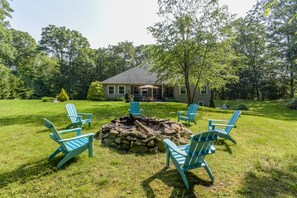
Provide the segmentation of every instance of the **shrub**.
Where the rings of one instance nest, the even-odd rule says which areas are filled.
[[[62,88],[61,92],[55,97],[61,102],[68,101],[69,99],[68,95],[64,88]]]
[[[176,98],[172,97],[165,97],[164,100],[166,102],[179,102]]]
[[[104,93],[103,86],[100,82],[96,81],[94,82],[92,82],[89,88],[87,98],[89,100],[99,101],[103,101],[104,99]]]
[[[45,97],[47,96],[43,97],[40,99],[44,102],[47,102],[52,101],[53,98],[51,97]]]
[[[128,92],[127,92],[124,97],[126,102],[126,103],[130,102],[130,96]]]
[[[110,97],[112,98],[107,98],[106,101],[123,101],[124,99],[125,98],[115,97]]]
[[[249,110],[249,107],[245,104],[239,104],[236,108],[236,110]]]
[[[290,100],[287,104],[287,107],[291,109],[297,109],[297,98],[295,97],[291,99]]]
[[[133,100],[136,101],[141,101],[141,97],[139,96],[134,96]]]

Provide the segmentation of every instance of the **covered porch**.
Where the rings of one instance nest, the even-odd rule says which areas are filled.
[[[149,102],[158,101],[164,101],[162,100],[166,97],[173,97],[173,93],[174,89],[172,86],[162,85],[131,85],[131,95],[133,95],[134,99],[134,101],[145,101]]]

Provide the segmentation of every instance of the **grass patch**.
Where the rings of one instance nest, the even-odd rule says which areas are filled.
[[[293,197],[297,196],[297,143],[297,111],[288,109],[285,105],[287,101],[217,101],[217,103],[228,104],[231,108],[240,104],[246,104],[250,110],[243,112],[237,123],[238,127],[230,133],[238,143],[236,145],[222,140],[216,142],[216,154],[205,157],[215,177],[214,185],[210,185],[208,176],[203,169],[196,169],[188,172],[187,176],[190,184],[190,191],[186,190],[180,176],[172,164],[169,169],[165,169],[165,154],[151,155],[143,155],[121,152],[102,146],[99,141],[94,141],[94,158],[88,158],[87,151],[71,160],[59,172],[53,168],[63,156],[59,155],[49,162],[48,157],[58,145],[49,138],[49,132],[42,124],[42,117],[49,118],[59,129],[63,129],[70,122],[66,116],[65,103],[45,103],[40,100],[0,100],[1,111],[0,122],[1,153],[0,158],[0,197],[142,197],[189,197],[193,196],[212,197]],[[88,112],[93,113],[93,122],[91,128],[83,127],[83,133],[96,132],[100,130],[101,126],[110,122],[111,120],[127,114],[129,103],[118,102],[71,101],[76,107],[79,112]],[[177,121],[177,111],[187,109],[186,104],[174,103],[140,103],[141,107],[144,111],[144,115],[170,119]],[[195,134],[207,130],[208,119],[229,119],[234,110],[214,109],[200,106],[196,117],[197,125],[192,124],[190,128]]]

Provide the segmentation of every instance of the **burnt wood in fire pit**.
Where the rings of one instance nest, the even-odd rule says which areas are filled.
[[[140,117],[126,116],[118,119],[112,120],[110,124],[104,125],[98,133],[94,136],[101,140],[102,144],[108,146],[113,147],[117,149],[124,150],[128,150],[132,152],[143,153],[147,152],[152,153],[164,152],[165,150],[164,145],[162,141],[165,138],[169,138],[178,145],[187,144],[190,136],[193,133],[180,123],[171,121],[168,119],[160,119],[148,117]]]

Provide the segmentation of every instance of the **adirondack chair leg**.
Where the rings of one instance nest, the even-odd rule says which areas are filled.
[[[166,149],[166,167],[168,168],[169,167],[170,159],[170,154],[169,149]]]
[[[208,165],[204,159],[204,162],[205,166],[204,167],[210,178],[212,183],[214,182],[214,177]]]
[[[181,176],[185,185],[187,190],[189,190],[189,184],[184,171],[180,168],[178,167],[177,169]]]
[[[91,122],[89,122],[88,125],[89,129],[91,126]]]
[[[69,154],[65,156],[58,164],[56,168],[57,168],[58,171],[67,161],[68,161],[75,156],[73,154]]]
[[[49,157],[49,159],[51,159],[55,156],[56,156],[60,151],[61,153],[60,148],[56,149]]]
[[[89,157],[93,157],[93,149],[92,144],[93,138],[90,137],[89,140],[88,153],[89,151]]]

